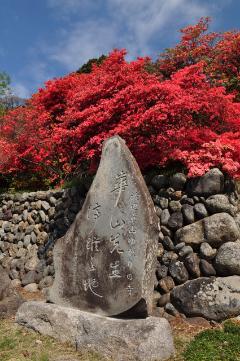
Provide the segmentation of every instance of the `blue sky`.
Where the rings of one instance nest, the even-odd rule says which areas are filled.
[[[194,23],[202,16],[212,16],[211,30],[218,31],[233,29],[240,29],[240,0],[234,0],[79,0],[0,0],[0,71],[5,71],[10,75],[15,94],[24,97],[28,97],[45,83],[47,79],[64,75],[77,69],[90,58],[106,54],[114,48],[126,48],[129,53],[129,59],[139,56],[151,55],[154,59],[164,48],[173,46],[179,38],[178,28]]]

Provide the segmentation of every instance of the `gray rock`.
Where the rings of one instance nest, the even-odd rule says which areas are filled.
[[[202,244],[201,242],[200,249],[200,256],[205,259],[210,260],[214,258],[216,256],[217,250],[212,248],[209,243],[205,242],[203,242]]]
[[[22,276],[22,285],[25,286],[29,284],[36,283],[38,283],[40,281],[40,277],[38,273],[34,271],[30,271],[26,273]]]
[[[16,312],[19,306],[23,303],[23,299],[22,298],[17,291],[11,284],[11,281],[6,271],[0,265],[0,317],[1,319],[9,317],[15,315]]]
[[[229,214],[225,213],[218,213],[186,226],[182,228],[177,231],[175,236],[178,243],[183,242],[192,245],[196,244],[200,244],[204,242],[208,242],[212,247],[218,247],[222,244],[229,241],[234,241],[238,239],[239,235],[239,230],[233,218]]]
[[[160,290],[161,291],[165,293],[168,293],[174,288],[175,284],[173,278],[171,276],[167,276],[165,277],[158,282],[158,283]]]
[[[172,237],[172,231],[170,230],[165,226],[161,226],[161,230],[164,236]]]
[[[207,208],[211,214],[212,213],[226,212],[233,216],[236,212],[236,206],[235,208],[232,204],[231,205],[227,196],[222,194],[217,194],[207,198],[206,203]]]
[[[173,200],[169,202],[169,208],[171,211],[172,212],[180,211],[182,207],[182,203],[181,205],[180,201]]]
[[[172,213],[168,221],[168,227],[173,230],[176,230],[182,227],[183,225],[183,217],[181,211],[177,211],[177,212]]]
[[[24,247],[28,248],[27,247],[29,244],[30,246],[31,241],[31,236],[30,235],[26,235],[24,238],[23,243],[24,243]]]
[[[188,204],[183,204],[181,211],[182,210],[183,217],[185,224],[190,224],[194,222],[195,221],[194,210],[193,206]]]
[[[49,199],[50,204],[53,206],[55,206],[57,202],[56,198],[53,196],[52,195]]]
[[[194,205],[194,203],[195,203],[193,198],[189,197],[187,197],[186,195],[182,197],[181,202],[183,204]]]
[[[195,253],[191,253],[185,258],[184,263],[184,264],[188,271],[191,276],[196,278],[199,277],[200,277],[200,268],[199,266],[200,260],[197,254]]]
[[[176,190],[181,190],[183,189],[186,182],[186,175],[182,173],[175,173],[174,175],[170,177],[169,182],[170,187],[174,188]]]
[[[179,252],[179,256],[182,258],[184,258],[190,254],[193,253],[193,250],[191,246],[185,246],[181,248]]]
[[[224,188],[224,177],[222,173],[219,169],[215,168],[213,168],[204,175],[205,176],[195,178],[188,180],[186,186],[186,192],[192,196],[196,196],[201,195],[208,196],[219,193],[222,193]]]
[[[165,249],[169,251],[174,251],[175,247],[170,237],[166,236],[165,236],[162,241],[162,243]]]
[[[177,242],[180,243],[184,242],[185,244],[190,245],[199,244],[205,241],[203,220],[200,220],[200,221],[190,224],[176,231],[175,237]]]
[[[164,265],[169,266],[169,264],[173,261],[178,259],[178,255],[175,252],[171,251],[165,251],[162,257],[161,261]]]
[[[36,283],[31,283],[27,285],[24,287],[24,290],[28,292],[33,293],[38,291],[38,287]]]
[[[41,204],[41,208],[42,206],[43,210],[47,212],[50,208],[50,206],[48,202],[46,201],[42,201]]]
[[[43,210],[41,210],[39,211],[39,215],[40,217],[42,222],[44,223],[46,220],[46,216]]]
[[[201,316],[210,320],[221,321],[230,317],[238,316],[240,313],[240,276],[229,276],[231,277],[207,278],[204,277],[189,281],[182,285],[174,288],[171,293],[171,300],[175,307],[186,315],[191,317],[194,316]]]
[[[180,284],[186,282],[188,279],[188,274],[187,270],[184,265],[184,263],[178,260],[170,263],[169,268],[169,272],[172,277],[177,284]]]
[[[185,243],[183,242],[179,243],[175,246],[175,251],[179,252],[184,246],[185,248]]]
[[[21,287],[21,281],[18,279],[13,279],[12,281],[11,279],[10,286],[14,288],[18,288]]]
[[[161,232],[159,232],[159,242],[163,242],[162,241],[164,237],[164,234]]]
[[[37,239],[37,238],[34,232],[32,232],[30,236],[31,236],[31,241],[34,245],[36,243]]]
[[[205,204],[200,203],[196,203],[194,206],[194,211],[196,216],[196,220],[197,218],[198,220],[204,218],[208,216],[208,213],[204,205]]]
[[[166,293],[160,297],[157,304],[159,308],[160,307],[163,307],[168,303],[170,302],[170,293]]]
[[[165,305],[165,311],[169,313],[171,315],[177,317],[175,316],[179,315],[179,313],[173,305],[169,302]]]
[[[238,213],[234,218],[235,221],[239,229],[240,229],[240,213]]]
[[[219,275],[227,276],[236,275],[240,275],[240,243],[236,242],[227,242],[220,247],[217,253],[215,260],[215,267]]]
[[[162,175],[158,175],[154,176],[151,182],[151,184],[156,190],[160,190],[160,189],[165,187],[166,185],[167,187],[168,181],[168,180],[166,176]]]
[[[106,358],[110,357],[117,361],[131,361],[136,360],[143,361],[166,360],[172,356],[174,352],[173,340],[170,326],[167,320],[162,318],[151,317],[144,319],[137,319],[125,320],[113,318],[108,318],[74,309],[55,305],[38,302],[25,302],[17,312],[16,320],[19,324],[41,333],[41,334],[50,336],[64,342],[71,342],[78,350],[91,350],[96,352]]]
[[[160,260],[162,257],[164,253],[164,249],[162,244],[160,243],[159,243],[157,248],[157,252],[156,255],[158,260]]]
[[[47,276],[45,277],[40,281],[38,286],[40,290],[44,288],[52,286],[53,282],[53,277],[51,276]]]
[[[168,209],[163,209],[162,213],[161,214],[160,221],[161,219],[161,225],[163,225],[167,226],[168,224],[168,222],[170,218],[170,214]]]
[[[167,276],[168,271],[168,267],[167,266],[158,264],[157,266],[156,273],[157,279],[159,280]]]
[[[200,269],[203,275],[203,276],[207,276],[208,277],[214,276],[216,275],[216,271],[211,263],[210,263],[206,260],[205,259],[201,259],[200,262]]]
[[[204,219],[204,227],[206,239],[209,244],[214,247],[218,247],[224,243],[229,241],[233,241],[233,242],[239,238],[239,230],[233,218],[229,214],[225,213],[218,213]]]
[[[155,212],[152,200],[137,163],[124,142],[120,137],[116,136],[109,139],[104,143],[100,165],[82,208],[65,236],[57,240],[54,247],[55,280],[50,290],[49,300],[58,304],[70,306],[104,315],[117,315],[132,309],[130,314],[134,315],[133,306],[137,313],[151,313],[152,305],[152,294],[154,286],[157,259],[156,258],[159,229],[159,220]]]
[[[168,208],[169,201],[168,198],[163,197],[159,197],[159,204],[162,209],[164,209]]]
[[[33,271],[37,269],[39,262],[39,257],[38,259],[37,255],[34,255],[26,261],[25,266],[26,271]]]
[[[154,306],[157,306],[159,300],[161,296],[159,292],[155,290],[154,290],[152,299],[153,301]]]

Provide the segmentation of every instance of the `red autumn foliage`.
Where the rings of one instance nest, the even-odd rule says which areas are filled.
[[[208,33],[210,18],[206,17],[201,19],[196,25],[187,27],[180,30],[182,34],[181,41],[173,48],[168,49],[163,53],[160,56],[157,62],[158,71],[166,78],[170,78],[171,75],[180,69],[186,66],[192,65],[202,61],[204,62],[204,72],[207,76],[208,80],[214,85],[222,85],[226,87],[228,91],[235,91],[239,100],[240,84],[240,31],[231,31],[220,33],[212,32]]]
[[[84,168],[95,169],[99,159],[103,140],[118,133],[124,139],[136,158],[142,170],[152,166],[166,166],[170,160],[179,160],[187,167],[189,176],[200,176],[213,166],[219,167],[235,178],[240,178],[240,104],[236,100],[235,94],[228,93],[225,86],[219,86],[217,66],[210,63],[206,66],[205,52],[210,56],[211,45],[204,42],[216,39],[214,34],[192,47],[197,49],[193,63],[181,59],[180,65],[175,62],[177,56],[163,60],[158,64],[165,79],[158,74],[151,74],[146,71],[150,59],[140,59],[130,62],[125,61],[125,51],[113,51],[100,66],[94,66],[92,72],[87,74],[73,74],[47,82],[45,87],[33,96],[26,107],[21,107],[9,112],[0,125],[0,173],[13,175],[20,172],[33,173],[50,178],[52,182],[59,182],[68,174],[78,173]],[[202,23],[184,30],[184,42],[193,44],[193,35],[199,40],[208,23]],[[226,71],[222,68],[221,82],[230,84],[231,78],[225,78]],[[207,70],[211,65],[215,69],[212,76]]]

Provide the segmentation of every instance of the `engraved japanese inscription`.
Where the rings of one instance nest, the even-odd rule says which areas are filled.
[[[63,305],[74,307],[104,315],[118,315],[136,307],[140,302],[145,304],[147,314],[151,312],[151,297],[154,285],[154,278],[158,232],[158,218],[155,213],[153,203],[138,166],[134,158],[121,138],[116,136],[107,140],[104,144],[100,164],[92,185],[88,193],[83,207],[65,236],[56,242],[54,249],[55,280],[50,292],[50,301]]]

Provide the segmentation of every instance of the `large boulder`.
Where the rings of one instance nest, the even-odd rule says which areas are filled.
[[[11,281],[8,275],[1,265],[0,268],[0,318],[5,318],[14,315],[19,307],[23,302],[23,301],[22,297],[18,294],[17,290],[12,287],[11,285]]]
[[[188,181],[187,182],[186,191],[189,195],[194,196],[199,196],[197,195],[204,196],[208,196],[219,193],[222,193],[224,189],[224,177],[222,173],[219,169],[215,168],[209,170],[206,174],[201,177],[199,177],[193,178]]]
[[[217,271],[220,275],[226,276],[235,275],[240,275],[240,243],[238,242],[227,242],[220,247],[217,253],[215,260],[215,267]]]
[[[187,244],[200,244],[204,242],[208,243],[214,247],[220,247],[223,243],[231,241],[233,242],[237,240],[239,236],[239,229],[234,220],[234,218],[227,213],[218,213],[203,219],[194,223],[188,225],[180,229],[176,233],[176,239],[178,243],[183,242]]]
[[[167,360],[174,352],[173,340],[170,325],[166,319],[154,317],[149,317],[145,319],[125,319],[109,318],[81,311],[77,309],[39,302],[27,302],[21,306],[16,316],[16,321],[20,324],[41,333],[55,338],[63,342],[70,342],[78,349],[84,350],[85,349],[95,351],[105,357],[110,357],[117,361],[126,361],[137,360],[142,361]]]
[[[228,318],[236,316],[240,314],[240,276],[231,276],[229,277],[217,277],[219,278],[211,277],[203,277],[189,281],[184,284],[174,288],[171,293],[171,300],[175,307],[186,315],[191,317],[194,316],[201,316],[210,320],[221,321]]]

